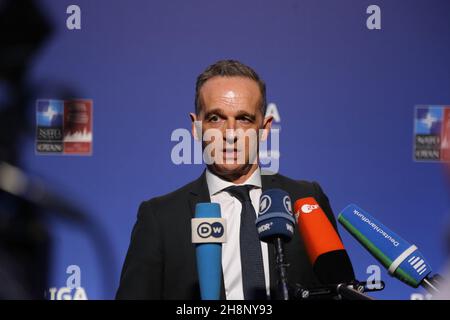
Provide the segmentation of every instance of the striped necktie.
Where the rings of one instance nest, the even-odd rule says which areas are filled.
[[[242,203],[240,231],[240,248],[242,273],[243,291],[245,300],[263,300],[267,299],[265,281],[261,244],[257,232],[255,223],[256,215],[253,205],[252,205],[249,193],[253,186],[249,185],[227,187],[229,188],[223,189]]]

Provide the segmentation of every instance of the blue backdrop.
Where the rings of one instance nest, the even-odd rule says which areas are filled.
[[[174,143],[169,140],[175,128],[190,128],[188,113],[193,110],[195,77],[208,65],[222,58],[238,59],[254,68],[266,80],[269,102],[276,104],[281,117],[281,146],[280,173],[293,178],[319,181],[329,198],[336,214],[350,202],[356,203],[420,248],[436,271],[443,267],[446,258],[443,239],[448,207],[448,191],[441,164],[413,162],[413,126],[414,106],[420,104],[450,104],[450,2],[446,0],[387,1],[345,0],[263,0],[230,1],[202,0],[134,1],[76,0],[81,10],[81,30],[68,30],[66,9],[74,1],[46,0],[38,2],[54,27],[55,33],[38,55],[31,69],[31,81],[38,84],[53,83],[75,88],[79,98],[92,99],[94,108],[94,149],[91,157],[35,155],[34,138],[30,137],[23,149],[24,162],[29,171],[46,179],[51,185],[82,206],[105,228],[113,248],[115,261],[111,268],[110,290],[105,290],[101,282],[102,272],[92,243],[81,230],[56,220],[51,223],[55,241],[51,286],[63,287],[67,278],[66,267],[75,264],[81,267],[81,283],[90,299],[113,298],[140,202],[171,191],[199,176],[203,165],[173,165],[170,156]],[[377,262],[340,227],[341,233],[360,280],[367,278],[366,267]],[[390,277],[383,271],[382,278],[387,284],[386,290],[374,297],[390,299],[408,299],[415,290]],[[368,30],[366,9],[371,3],[381,7],[381,30]],[[38,98],[57,98],[48,87]],[[30,119],[34,119],[34,105],[30,105]]]

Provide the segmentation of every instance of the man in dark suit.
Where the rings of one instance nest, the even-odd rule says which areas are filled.
[[[195,106],[195,113],[191,113],[193,136],[203,141],[203,149],[210,152],[204,157],[208,167],[198,179],[169,194],[146,201],[140,205],[137,221],[134,227],[117,294],[117,299],[200,299],[200,293],[196,263],[195,245],[191,241],[191,220],[194,216],[196,202],[216,202],[220,204],[222,216],[227,220],[227,242],[222,245],[222,283],[221,298],[226,299],[277,299],[277,276],[275,268],[275,253],[273,245],[259,242],[254,223],[259,206],[259,198],[264,190],[278,188],[288,192],[292,200],[307,197],[315,197],[336,230],[336,222],[327,197],[317,183],[293,180],[278,174],[262,175],[258,163],[258,147],[260,139],[266,139],[271,130],[272,116],[264,117],[266,105],[265,84],[251,68],[235,60],[224,60],[211,65],[197,78]],[[285,245],[286,260],[290,263],[288,270],[289,282],[292,286],[297,283],[307,286],[319,285],[308,258],[304,244],[296,227],[293,239]],[[205,132],[213,131],[214,139],[205,139]],[[252,135],[247,132],[257,132]]]

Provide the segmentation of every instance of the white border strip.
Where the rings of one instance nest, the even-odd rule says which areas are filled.
[[[418,249],[415,245],[412,245],[407,249],[394,260],[390,266],[388,270],[389,274],[392,275],[393,275],[396,270],[403,261],[411,254]]]

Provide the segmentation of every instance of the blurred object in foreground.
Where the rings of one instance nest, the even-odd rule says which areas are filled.
[[[1,41],[0,54],[0,83],[2,96],[0,100],[0,166],[8,162],[18,166],[21,140],[29,130],[26,118],[27,103],[29,99],[29,92],[27,84],[27,72],[36,52],[51,33],[50,26],[33,1],[29,0],[14,1],[0,0],[0,37]],[[17,192],[9,192],[2,187],[18,187],[22,181],[15,181],[13,176],[2,175],[0,181],[0,299],[42,299],[43,291],[47,285],[50,257],[50,237],[39,206],[23,197]]]

